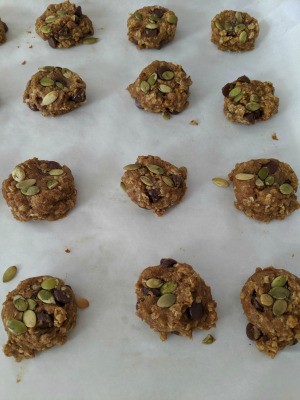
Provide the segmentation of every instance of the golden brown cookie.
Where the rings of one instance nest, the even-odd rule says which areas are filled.
[[[298,179],[291,167],[287,164],[274,159],[258,159],[236,164],[234,171],[229,174],[229,178],[233,183],[236,199],[235,204],[236,208],[242,211],[249,217],[264,222],[269,222],[274,219],[281,220],[299,208],[300,206],[297,200],[296,193],[298,186]]]
[[[276,356],[277,352],[287,346],[295,345],[300,339],[300,278],[283,269],[277,269],[273,267],[269,267],[264,269],[257,268],[255,273],[247,280],[241,292],[241,301],[246,316],[249,322],[246,329],[246,334],[250,340],[255,340],[257,348],[273,358]]]
[[[133,202],[142,208],[148,209],[161,216],[165,213],[167,209],[179,203],[186,192],[186,185],[185,181],[187,176],[187,171],[185,167],[178,168],[168,162],[161,160],[158,156],[138,156],[136,163],[124,166],[125,172],[121,179],[121,185]]]
[[[60,279],[49,276],[40,276],[27,279],[23,281],[12,291],[7,296],[2,309],[2,318],[5,329],[8,335],[8,341],[4,348],[4,352],[6,356],[13,356],[18,362],[25,358],[31,358],[35,357],[35,353],[43,351],[56,345],[61,345],[66,342],[68,333],[76,325],[77,312],[77,308],[72,288]]]
[[[8,178],[2,182],[2,193],[15,218],[20,221],[39,220],[48,220],[50,221],[57,220],[65,216],[75,205],[77,192],[74,185],[74,179],[70,169],[66,166],[62,166],[58,163],[54,161],[46,161],[33,158],[22,163],[16,166]]]
[[[193,329],[209,329],[214,326],[217,319],[216,308],[216,303],[212,297],[210,287],[207,286],[204,281],[193,269],[190,265],[168,258],[160,260],[160,265],[148,267],[141,274],[135,286],[137,298],[136,315],[146,322],[149,326],[160,334],[161,340],[166,340],[170,333],[192,338]]]
[[[0,45],[6,42],[6,34],[8,30],[7,24],[2,21],[1,22],[1,17],[0,19]]]

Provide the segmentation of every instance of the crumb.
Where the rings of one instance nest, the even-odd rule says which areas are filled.
[[[28,46],[30,49],[34,47],[31,45]]]
[[[25,65],[26,63],[25,59],[21,64],[21,65]]]
[[[17,46],[17,48],[20,48],[20,46]]]
[[[198,121],[196,120],[192,120],[191,119],[190,124],[196,126],[194,125],[199,125]]]
[[[292,257],[294,257],[294,254],[292,254]]]
[[[65,248],[64,252],[65,250],[65,253],[70,253],[72,251],[68,248]]]
[[[273,133],[272,135],[272,139],[275,140],[279,140],[276,133]]]
[[[89,306],[89,302],[86,298],[82,298],[83,297],[79,298],[76,298],[75,300],[78,308],[83,309],[88,308]]]
[[[33,32],[29,30],[29,31],[26,32],[29,34],[31,34]]]

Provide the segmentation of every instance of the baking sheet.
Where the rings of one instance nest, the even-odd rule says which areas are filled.
[[[234,209],[232,189],[221,189],[211,184],[211,178],[218,176],[226,177],[236,163],[254,158],[273,157],[289,163],[299,176],[299,96],[300,90],[299,67],[300,4],[297,0],[161,1],[160,5],[173,9],[180,19],[173,43],[160,50],[138,51],[126,38],[126,22],[129,13],[153,2],[93,0],[81,2],[84,13],[92,17],[98,44],[64,50],[52,49],[34,33],[34,21],[47,8],[48,1],[0,0],[0,17],[9,25],[8,42],[0,48],[0,180],[5,179],[16,164],[33,157],[65,163],[73,171],[78,191],[78,204],[67,218],[54,222],[19,222],[13,219],[3,199],[0,200],[1,229],[0,264],[2,272],[10,265],[18,265],[18,275],[14,280],[0,287],[0,300],[22,280],[34,275],[51,274],[66,279],[78,296],[89,298],[90,308],[79,312],[78,323],[67,343],[19,364],[0,353],[0,399],[54,399],[75,400],[205,399],[214,400],[299,399],[300,345],[284,350],[273,360],[258,352],[245,335],[246,320],[240,307],[239,292],[244,282],[257,266],[282,267],[300,275],[300,213],[295,213],[284,221],[262,224],[249,219]],[[218,327],[210,331],[217,339],[212,346],[204,346],[201,342],[208,332],[195,332],[193,340],[175,336],[162,343],[157,335],[135,316],[134,285],[143,267],[158,264],[162,257],[170,257],[191,264],[210,286],[218,306]],[[154,154],[178,166],[185,165],[188,169],[188,191],[181,204],[160,218],[135,206],[119,188],[123,165],[134,162],[137,155]],[[184,112],[166,121],[159,115],[144,112],[136,108],[126,89],[144,67],[156,59],[180,63],[192,79],[190,105]],[[29,79],[41,65],[57,65],[75,70],[87,84],[88,103],[72,113],[56,118],[46,118],[29,110],[22,102],[22,94]],[[273,81],[280,100],[280,112],[268,121],[247,127],[228,122],[222,112],[223,99],[220,90],[224,84],[244,74],[253,79]],[[261,30],[255,51],[243,54],[229,54],[219,51],[210,41],[210,20],[223,9],[236,9],[248,12],[259,20]],[[6,333],[0,329],[0,344],[6,343]],[[189,125],[192,118],[200,121],[198,126]],[[275,131],[279,140],[274,142],[271,136]]]

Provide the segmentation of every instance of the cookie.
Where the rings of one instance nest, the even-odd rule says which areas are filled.
[[[40,220],[48,220],[50,221],[57,220],[65,216],[69,210],[73,208],[75,204],[77,192],[74,185],[74,179],[70,169],[66,166],[62,166],[58,163],[54,161],[44,161],[33,158],[22,163],[16,166],[8,178],[2,182],[2,193],[14,217],[19,221]]]
[[[127,89],[139,108],[156,113],[165,113],[177,114],[184,110],[188,103],[189,87],[192,83],[191,78],[187,75],[180,65],[163,61],[155,61],[143,69],[139,76],[134,83],[130,84]]]
[[[86,15],[82,14],[82,10],[81,7],[67,1],[57,4],[50,4],[45,11],[37,20],[35,24],[36,33],[44,40],[47,41],[52,48],[68,48],[80,44],[85,37],[93,34],[94,32],[92,22]]]
[[[60,279],[49,276],[40,276],[27,279],[23,281],[12,291],[7,296],[2,309],[2,318],[5,329],[8,335],[8,341],[4,347],[4,352],[6,356],[13,356],[18,362],[25,358],[34,358],[36,352],[40,352],[48,349],[56,345],[61,345],[66,342],[68,333],[76,325],[77,309],[74,294],[71,287],[67,285]]]
[[[224,97],[224,114],[231,121],[248,125],[253,124],[257,121],[266,121],[278,112],[279,100],[274,94],[275,89],[271,82],[263,82],[255,80],[251,80],[246,76],[240,76],[236,81],[226,84],[222,89],[222,93]]]
[[[40,111],[43,116],[53,116],[53,117],[67,113],[79,107],[86,102],[86,83],[75,73],[66,68],[49,66],[39,67],[39,72],[33,75],[31,79],[27,84],[23,97],[23,102],[27,104],[32,111]]]
[[[230,10],[225,10],[215,16],[211,22],[211,26],[212,32],[211,37],[211,41],[218,46],[218,49],[224,51],[230,51],[235,52],[248,51],[253,49],[255,45],[255,41],[259,33],[259,25],[256,19],[249,15],[248,13]]]
[[[7,23],[4,23],[0,18],[0,45],[6,42],[6,34],[8,30],[8,28],[6,24]]]
[[[241,292],[241,302],[246,316],[249,322],[246,328],[246,334],[250,340],[255,340],[257,348],[261,351],[272,357],[276,356],[277,352],[287,346],[295,345],[300,339],[300,278],[283,269],[277,269],[272,266],[264,269],[258,267],[255,273],[247,280]]]
[[[236,164],[234,171],[229,174],[229,178],[233,183],[234,190],[236,198],[235,204],[236,208],[242,211],[249,217],[264,222],[269,222],[274,219],[281,220],[299,208],[299,204],[297,200],[296,193],[298,186],[298,178],[290,166],[286,163],[281,162],[275,159],[258,159]]]
[[[174,12],[163,7],[157,6],[147,6],[149,7],[144,7],[131,14],[127,22],[128,32],[128,39],[135,44],[140,49],[154,49],[152,48],[160,49],[162,45],[166,44],[173,40],[176,32],[177,23],[178,19]]]
[[[132,201],[140,207],[153,211],[156,215],[161,216],[165,213],[167,209],[179,203],[186,192],[186,185],[185,181],[187,177],[187,171],[185,167],[178,168],[168,162],[161,160],[158,156],[138,156],[136,163],[124,166],[125,172],[121,179],[121,185]]]
[[[216,308],[216,303],[212,297],[210,287],[207,286],[202,278],[194,270],[189,264],[181,263],[169,258],[160,260],[160,265],[147,267],[141,274],[135,286],[137,298],[136,315],[144,321],[153,329],[160,334],[161,340],[166,340],[170,333],[192,338],[193,329],[209,329],[214,326],[217,319]]]

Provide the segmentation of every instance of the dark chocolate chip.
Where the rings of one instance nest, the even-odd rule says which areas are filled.
[[[260,109],[257,110],[253,112],[254,116],[255,121],[256,120],[261,118],[263,114],[263,111]]]
[[[72,95],[71,100],[77,103],[84,102],[86,99],[86,94],[84,89],[83,89],[77,93],[73,96]]]
[[[274,174],[278,169],[279,165],[278,161],[276,160],[271,159],[265,166],[268,168],[270,174]]]
[[[262,312],[264,311],[264,309],[262,305],[258,302],[256,298],[252,298],[251,301],[251,303],[257,311]]]
[[[246,327],[246,333],[247,337],[251,340],[258,340],[261,336],[262,334],[260,330],[255,326],[251,323],[248,323]]]
[[[146,295],[149,293],[150,289],[145,287],[141,287],[143,288],[141,289],[143,294]]]
[[[136,107],[140,109],[144,109],[143,108],[138,100],[136,98],[135,103]]]
[[[59,82],[65,87],[69,86],[67,85],[67,81],[62,77],[56,77],[54,78],[56,82]]]
[[[235,32],[233,31],[227,31],[226,36],[229,37],[236,37],[237,36]]]
[[[178,175],[172,174],[171,177],[173,181],[175,186],[177,187],[181,187],[183,182],[183,181],[182,177]]]
[[[255,122],[255,118],[254,113],[249,113],[244,115],[244,119],[248,121],[250,124],[254,124]]]
[[[39,104],[41,104],[43,100],[41,97],[38,97],[37,100]]]
[[[163,73],[167,71],[171,71],[173,72],[171,68],[167,65],[163,66],[162,66],[157,69],[157,73],[160,79],[164,80],[163,76],[162,75]]]
[[[82,15],[82,11],[81,6],[78,6],[75,11],[75,15],[77,15],[79,17],[83,16]]]
[[[244,75],[236,79],[237,82],[243,82],[250,83],[250,79],[246,76]]]
[[[233,83],[227,83],[222,89],[222,93],[224,97],[228,97],[229,96],[229,92],[235,87],[235,84]]]
[[[157,8],[153,10],[152,13],[154,15],[159,18],[161,18],[164,14],[166,10],[163,8]]]
[[[145,28],[144,31],[144,36],[147,37],[155,37],[159,34],[159,30],[157,29],[149,29]]]
[[[44,312],[37,312],[36,315],[37,319],[37,323],[36,326],[41,329],[51,328],[53,325],[53,320],[51,316]]]
[[[7,24],[2,21],[4,28],[5,32],[9,31],[8,30],[8,26],[6,25]]]
[[[152,288],[152,289],[146,287],[142,287],[142,292],[144,295],[148,295],[150,292],[154,294],[156,296],[161,296],[160,290],[156,288]]]
[[[49,37],[48,42],[50,46],[50,47],[55,48],[56,48],[58,43],[53,37]]]
[[[175,264],[177,264],[177,261],[171,258],[164,258],[160,260],[160,265],[164,267],[171,267]]]
[[[32,104],[34,105],[29,105],[29,108],[33,111],[39,111],[37,107],[35,106],[37,105]]]
[[[67,294],[66,291],[63,291],[58,289],[54,289],[53,292],[55,300],[60,303],[65,304],[69,303],[71,300]]]
[[[195,320],[200,320],[202,317],[204,313],[204,309],[202,303],[198,303],[194,302],[191,307],[187,309],[187,313],[190,319]]]
[[[147,190],[147,196],[148,196],[151,203],[155,203],[158,202],[161,197],[160,194],[160,190],[156,188],[152,189]]]
[[[65,27],[59,31],[58,34],[60,36],[69,37],[71,32],[70,33],[70,29],[67,27]]]
[[[61,169],[61,165],[58,162],[54,161],[47,161],[47,167],[49,170],[56,169]]]

